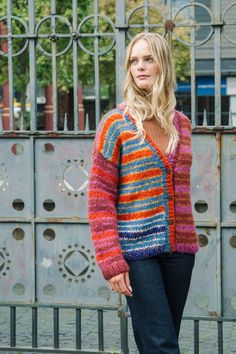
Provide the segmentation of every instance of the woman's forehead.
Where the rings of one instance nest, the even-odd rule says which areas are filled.
[[[145,39],[141,39],[134,43],[134,44],[131,50],[130,57],[140,55],[146,55],[151,54],[151,51],[148,43]]]

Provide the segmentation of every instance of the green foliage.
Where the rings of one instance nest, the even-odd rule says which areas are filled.
[[[47,36],[52,33],[50,17],[42,23],[37,33],[46,37],[37,39],[36,56],[37,85],[43,87],[52,82],[52,57],[43,54],[38,48],[39,44],[46,52],[51,53],[54,45],[58,53],[64,50],[69,43],[71,31],[77,31],[77,28],[70,28],[61,18],[57,17],[56,20],[55,32],[58,34],[68,34],[67,38],[59,38],[54,42]],[[29,81],[29,52],[27,48],[23,53],[13,58],[14,78],[14,88],[20,95],[22,104],[25,105],[25,97],[26,87]],[[56,61],[57,69],[57,81],[59,90],[68,91],[73,87],[73,51],[71,46],[64,55],[58,56]],[[111,50],[106,54],[99,56],[100,85],[109,87],[109,97],[113,101],[115,92],[115,50]],[[87,53],[78,46],[78,56],[77,60],[79,81],[87,86],[94,85],[94,56]],[[190,54],[189,49],[178,41],[173,40],[173,55],[175,62],[177,76],[179,80],[184,80],[188,72]],[[28,0],[14,0],[12,3],[12,15],[20,17],[28,26],[29,22],[28,5]],[[34,0],[36,25],[46,16],[49,16],[51,11],[50,0]],[[73,19],[72,4],[72,0],[66,0],[62,1],[56,1],[56,14],[64,17],[71,25]],[[87,16],[94,13],[93,4],[93,0],[86,0],[82,1],[78,1],[77,16],[78,25]],[[115,24],[116,10],[114,0],[99,0],[99,13],[110,18]],[[163,4],[160,10],[150,11],[149,16],[150,23],[163,23],[163,16],[165,15],[166,9]],[[0,85],[7,79],[8,65],[7,58],[1,56],[0,65]],[[12,31],[14,35],[25,33],[25,28],[21,22],[14,19],[12,21]],[[101,18],[99,18],[98,31],[112,33],[113,29],[108,22]],[[14,38],[12,46],[13,53],[19,52],[25,44],[27,39]],[[94,52],[94,39],[85,37],[80,39],[83,46],[89,51]],[[111,45],[112,37],[101,37],[99,40],[99,50],[102,51],[106,49]],[[144,15],[143,8],[134,14],[130,23],[142,24]],[[81,33],[93,33],[94,29],[94,21],[92,17],[81,29]],[[7,0],[0,1],[0,18],[7,14]],[[142,3],[141,1],[133,0],[128,2],[128,6],[131,10]],[[159,0],[152,0],[153,5],[159,5]],[[0,45],[5,41],[0,38]],[[184,31],[181,35],[185,36]],[[156,31],[160,32],[160,28]]]

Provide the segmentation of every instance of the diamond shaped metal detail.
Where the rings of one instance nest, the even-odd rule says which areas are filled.
[[[5,263],[5,259],[3,255],[2,254],[1,252],[0,254],[0,272],[4,267]]]
[[[70,251],[66,256],[64,260],[64,265],[66,270],[72,275],[76,277],[83,275],[88,271],[89,267],[89,260],[85,253],[81,252],[82,251],[72,250],[74,251]]]
[[[84,170],[79,166],[77,164],[74,164],[67,166],[65,170],[64,169],[63,179],[65,186],[71,191],[79,191],[81,190],[87,185],[88,177]]]

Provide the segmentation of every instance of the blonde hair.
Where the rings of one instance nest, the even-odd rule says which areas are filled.
[[[174,92],[176,84],[175,75],[170,47],[165,39],[160,35],[156,33],[140,33],[134,37],[127,47],[126,58],[125,62],[126,76],[124,84],[124,96],[126,103],[125,113],[129,113],[134,118],[137,128],[137,136],[141,137],[143,142],[145,136],[145,132],[142,121],[155,117],[168,135],[169,137],[169,142],[165,153],[172,153],[175,149],[179,138],[178,133],[173,123],[174,111],[176,104],[176,100]],[[158,72],[151,91],[148,92],[137,87],[132,77],[130,69],[130,58],[132,49],[134,44],[141,39],[147,40],[152,56],[158,67]]]

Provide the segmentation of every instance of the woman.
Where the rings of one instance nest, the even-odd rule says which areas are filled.
[[[133,38],[127,49],[126,64],[126,76],[124,88],[125,102],[101,119],[95,139],[89,187],[89,220],[97,261],[112,290],[126,296],[130,311],[135,339],[140,353],[144,354],[169,353],[179,353],[178,338],[181,320],[189,288],[195,254],[198,249],[197,236],[192,213],[190,194],[190,169],[192,161],[191,148],[191,126],[187,116],[175,110],[176,101],[174,96],[175,80],[170,48],[163,37],[154,33],[141,33]]]

